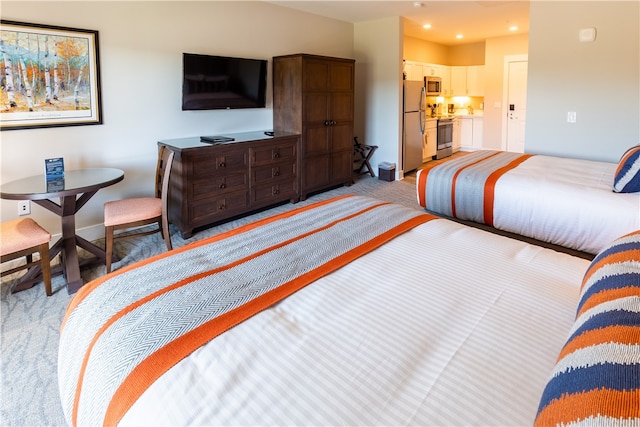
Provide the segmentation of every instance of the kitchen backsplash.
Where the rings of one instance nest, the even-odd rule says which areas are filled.
[[[436,110],[436,115],[443,115],[448,113],[448,104],[454,104],[455,113],[460,114],[460,113],[469,114],[469,107],[471,107],[474,113],[483,111],[484,103],[484,97],[427,97],[427,105],[439,104]],[[432,109],[427,108],[427,114],[429,115]]]

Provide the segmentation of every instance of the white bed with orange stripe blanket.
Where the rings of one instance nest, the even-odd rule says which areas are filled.
[[[595,254],[614,239],[624,234],[640,229],[640,193],[615,193],[612,189],[617,164],[585,160],[497,151],[482,150],[475,151],[419,171],[416,180],[418,202],[428,211],[450,217],[489,225],[498,229],[584,252]]]
[[[482,231],[415,210],[360,196],[345,196],[307,205],[189,245],[121,269],[85,285],[72,299],[61,329],[58,375],[62,406],[70,425],[463,425],[532,425],[543,389],[573,323],[581,280],[589,264],[586,260]]]

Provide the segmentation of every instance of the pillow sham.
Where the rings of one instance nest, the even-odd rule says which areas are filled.
[[[582,425],[597,426],[640,426],[640,230],[617,239],[594,258],[584,277],[575,322],[542,395],[534,426]]]
[[[625,193],[640,192],[640,144],[627,150],[623,155],[615,172],[613,190],[614,192]]]

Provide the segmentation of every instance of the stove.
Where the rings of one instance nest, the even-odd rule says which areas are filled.
[[[436,155],[432,157],[435,160],[444,158],[452,155],[453,129],[453,117],[445,117],[443,116],[438,118],[437,123],[437,144]]]

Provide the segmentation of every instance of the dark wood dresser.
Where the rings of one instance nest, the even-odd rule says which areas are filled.
[[[320,191],[343,184],[350,185],[353,181],[353,164],[352,160],[354,131],[354,60],[305,54],[273,57],[273,91],[274,129],[301,134],[301,144],[300,161],[301,165],[300,196],[304,200],[308,193]]]
[[[200,137],[174,139],[159,141],[158,145],[164,145],[175,152],[174,163],[171,173],[169,195],[169,220],[180,232],[184,239],[192,236],[194,229],[212,224],[288,200],[295,204],[299,199],[299,166],[298,157],[300,138],[299,134],[284,132],[276,132],[274,136],[268,136],[262,131],[223,135],[233,138],[232,142],[217,143],[213,144],[201,142]]]

